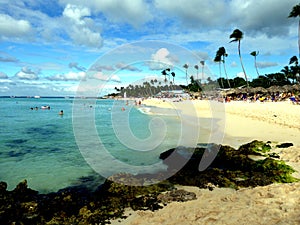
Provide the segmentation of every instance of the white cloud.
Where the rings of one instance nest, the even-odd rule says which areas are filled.
[[[89,8],[85,7],[80,7],[73,5],[69,4],[68,3],[63,12],[63,16],[67,17],[74,21],[78,24],[80,25],[84,25],[85,23],[86,22],[82,19],[85,17],[87,17],[91,15]]]
[[[135,27],[139,27],[143,24],[150,20],[151,20],[152,16],[150,12],[150,7],[145,1],[141,0],[100,0],[96,1],[92,0],[84,0],[86,1],[78,0],[73,0],[71,4],[77,5],[81,5],[82,7],[86,7],[90,9],[94,12],[104,14],[109,21],[116,23],[127,23]],[[71,1],[67,0],[59,0],[63,4],[67,4]],[[78,16],[79,12],[74,14],[76,15],[71,15],[74,17]]]
[[[110,81],[116,82],[120,83],[121,81],[120,77],[114,74],[114,76],[113,74],[110,78]]]
[[[107,81],[109,78],[109,76],[104,74],[102,71],[88,71],[88,78],[93,79],[101,80],[103,81]]]
[[[281,1],[283,0],[263,0],[259,1],[249,0],[233,0],[229,3],[230,7],[230,11],[228,13],[230,14],[232,25],[238,21],[240,27],[250,33],[254,35],[258,32],[266,33],[265,34],[270,37],[275,36],[281,36],[286,35],[289,31],[288,29],[290,24],[292,23],[292,20],[287,18],[288,15],[293,6],[300,2],[297,0]]]
[[[117,63],[116,66],[117,69],[126,70],[124,69],[131,71],[140,71],[142,70],[132,65],[130,65],[120,62],[122,63]]]
[[[236,77],[245,78],[244,72],[238,72],[236,75]]]
[[[103,41],[99,30],[96,30],[96,27],[92,19],[88,18],[91,14],[90,10],[88,8],[80,6],[69,4],[65,7],[63,14],[63,17],[67,19],[68,23],[66,25],[66,30],[68,34],[75,43],[79,45],[83,45],[91,47],[95,47],[99,48],[102,47]]]
[[[151,55],[151,62],[148,63],[150,69],[153,70],[157,70],[164,69],[167,67],[173,67],[174,63],[174,61],[175,57],[172,56],[168,50],[169,49],[163,48],[158,49],[155,53]]]
[[[38,80],[39,78],[38,76],[39,70],[38,68],[36,71],[33,71],[31,68],[27,67],[23,67],[20,71],[15,74],[15,78],[16,77],[22,80]]]
[[[149,20],[150,20],[152,16],[151,15],[146,4],[143,0],[133,0],[135,1],[129,0],[101,0],[103,1],[98,1],[95,4],[97,8],[96,9],[102,10],[106,16],[111,20],[115,22],[119,22],[123,23],[125,22],[137,27],[143,24]]]
[[[31,80],[37,80],[38,78],[39,77],[35,74],[32,74],[26,73],[22,71],[19,71],[16,75],[16,77],[20,78],[18,79]]]
[[[30,23],[26,20],[19,20],[15,19],[8,15],[4,14],[0,14],[0,37],[20,37],[25,34],[29,33],[31,31],[31,27]]]
[[[257,62],[257,67],[260,68],[266,68],[271,67],[278,66],[278,63],[272,62]]]
[[[234,61],[233,61],[230,66],[233,67],[237,67],[239,65]]]
[[[209,0],[191,0],[187,1],[181,0],[173,1],[175,0],[155,0],[154,3],[157,9],[165,11],[169,15],[167,16],[178,18],[184,25],[189,27],[197,25],[197,27],[208,26],[216,25],[226,22],[227,10],[227,4],[222,0],[217,0],[213,1]]]
[[[64,74],[55,74],[57,75],[47,77],[48,80],[55,81],[76,81],[85,80],[86,78],[86,73],[82,71],[78,72],[72,72],[71,70],[71,72]]]
[[[7,79],[8,77],[6,73],[2,72],[0,72],[0,79]]]
[[[88,78],[92,79],[96,79],[100,81],[99,84],[103,84],[109,81],[116,82],[120,83],[121,81],[120,77],[117,75],[113,74],[111,75],[105,74],[101,71],[88,71]],[[105,82],[100,82],[103,81]]]
[[[245,77],[244,72],[238,72],[236,75],[236,77],[239,77],[245,79]],[[248,73],[247,74],[247,78],[248,80],[252,80],[252,76]]]
[[[0,93],[4,93],[10,90],[7,86],[2,86],[4,87],[0,87]]]

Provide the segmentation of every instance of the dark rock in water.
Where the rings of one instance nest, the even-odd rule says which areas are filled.
[[[284,143],[276,145],[277,148],[287,148],[293,146],[293,143]]]
[[[27,180],[23,180],[23,181],[19,183],[13,191],[12,190],[13,195],[20,199],[25,200],[29,199],[29,201],[32,197],[36,197],[38,193],[38,191],[33,190],[29,188],[28,189]]]
[[[6,192],[7,187],[7,183],[2,181],[0,183],[0,194],[2,194]]]

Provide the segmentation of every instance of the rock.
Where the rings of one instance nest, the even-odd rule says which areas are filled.
[[[4,194],[6,191],[7,187],[7,183],[2,181],[0,183],[0,194]]]
[[[293,146],[293,143],[284,143],[276,145],[277,148],[287,148]]]
[[[159,198],[157,199],[163,203],[168,203],[173,201],[184,202],[197,199],[196,198],[196,194],[195,193],[186,191],[182,189],[178,190],[174,190],[166,193],[159,194],[157,198]]]

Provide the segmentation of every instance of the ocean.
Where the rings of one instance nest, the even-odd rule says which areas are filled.
[[[149,173],[167,169],[158,158],[160,153],[178,145],[181,123],[176,113],[150,114],[151,108],[135,105],[134,101],[82,99],[78,100],[61,98],[0,98],[0,115],[1,119],[0,128],[0,180],[8,183],[8,190],[12,190],[21,181],[26,179],[30,188],[37,190],[41,193],[47,193],[75,185],[85,185],[93,189],[103,183],[104,178],[118,172],[143,173]],[[50,109],[42,109],[41,106],[50,106]],[[64,114],[58,115],[62,109]]]

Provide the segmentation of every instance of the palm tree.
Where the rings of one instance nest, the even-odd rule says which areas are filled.
[[[167,73],[166,70],[164,70],[161,72],[164,77],[165,77],[164,80],[165,84],[167,82],[167,78],[166,77]]]
[[[197,81],[198,79],[198,75],[199,67],[200,66],[196,65],[194,67],[197,71]]]
[[[183,67],[184,69],[185,67],[186,73],[186,80],[188,86],[188,77],[187,72],[189,65],[188,64],[184,64]]]
[[[219,72],[221,84],[221,88],[224,88],[223,81],[221,78],[222,78],[221,75],[222,77],[221,70],[221,60],[222,62],[221,55],[220,56],[219,52],[218,50],[214,59],[214,63],[215,62],[219,63]]]
[[[202,79],[204,82],[204,71],[205,61],[200,61],[200,63],[202,67]]]
[[[171,74],[173,78],[173,85],[175,85],[174,79],[175,77],[175,72],[171,72]]]
[[[291,68],[293,76],[293,85],[295,82],[295,78],[297,81],[297,74],[299,74],[298,60],[297,56],[294,56],[290,58],[290,60],[289,64],[292,65],[290,64],[294,64],[296,65],[291,67]]]
[[[230,34],[230,38],[233,38],[233,40],[229,42],[238,42],[238,52],[242,68],[246,81],[247,87],[249,88],[248,78],[247,77],[246,72],[243,65],[242,58],[240,50],[240,46],[241,40],[243,37],[243,32],[238,29],[235,29],[231,35]]]
[[[253,56],[254,56],[254,61],[255,65],[254,63],[256,70],[256,71],[258,75],[258,78],[260,76],[258,70],[256,60],[257,55],[258,57],[259,51],[254,51],[249,54]]]
[[[288,18],[295,17],[293,18],[299,17],[298,28],[298,46],[299,50],[298,55],[299,53],[299,59],[300,57],[300,2],[299,4],[294,6],[288,17],[290,17]]]
[[[227,73],[225,63],[225,57],[229,56],[228,55],[226,52],[225,48],[224,47],[220,47],[218,51],[218,54],[220,54],[222,61],[223,65],[226,78],[228,83],[228,87],[230,88],[230,84]]]
[[[287,66],[285,66],[281,71],[284,75],[286,79],[286,82],[289,83],[289,78],[292,78],[291,74],[292,76],[290,68]]]

